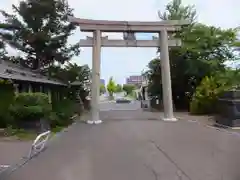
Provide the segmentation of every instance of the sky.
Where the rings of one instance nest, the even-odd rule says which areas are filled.
[[[155,21],[159,20],[157,14],[158,10],[163,11],[166,4],[171,0],[123,0],[119,1],[113,0],[68,0],[70,6],[75,9],[74,12],[75,17],[102,20],[114,20]],[[107,81],[112,76],[117,83],[125,83],[125,78],[131,75],[141,75],[142,70],[146,69],[148,62],[156,56],[156,48],[102,48],[101,53],[101,77]],[[240,4],[240,0],[182,0],[183,4],[188,5],[195,5],[198,16],[198,21],[208,25],[212,25],[224,28],[232,28],[240,26],[240,14],[239,10]],[[87,64],[91,67],[92,63],[92,52],[91,48],[84,48],[78,57],[74,57],[72,61],[80,65]],[[20,0],[0,0],[0,8],[11,12],[11,4],[16,4]],[[69,38],[69,43],[74,43],[86,37],[87,33],[82,33],[79,29]],[[139,39],[148,39],[152,37],[148,34],[140,35],[136,37]],[[111,33],[113,34],[106,34],[111,38],[121,38],[121,34]],[[11,53],[15,53],[17,52],[11,49]]]

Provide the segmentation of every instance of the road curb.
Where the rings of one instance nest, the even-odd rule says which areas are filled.
[[[235,130],[231,127],[227,126],[216,123],[214,124],[217,125],[217,126],[205,124],[201,122],[200,122],[197,120],[187,120],[188,123],[195,123],[203,127],[204,127],[216,130],[222,132],[227,133],[229,135],[233,135],[239,137],[240,137],[240,132],[236,132],[228,131],[232,129]]]
[[[85,111],[84,113],[83,111],[83,114],[79,116],[77,115],[73,116],[72,119],[75,119],[72,124],[71,124],[68,126],[64,128],[60,131],[58,132],[53,136],[49,139],[49,143],[48,144],[52,142],[55,139],[59,137],[64,133],[68,131],[73,127],[79,122],[83,122],[87,120],[87,116],[88,117],[90,113],[89,111]]]

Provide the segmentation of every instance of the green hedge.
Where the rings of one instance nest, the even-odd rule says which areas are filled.
[[[15,97],[14,88],[12,82],[8,80],[4,80],[0,79],[0,128],[3,128],[13,123],[13,119],[10,114],[9,109],[11,105],[14,101],[14,95]]]
[[[53,103],[55,104],[49,104],[48,100],[49,100],[47,95],[43,93],[19,93],[16,97],[15,102],[11,107],[11,115],[12,113],[19,124],[23,121],[27,122],[25,121],[37,120],[41,118],[48,120],[52,128],[53,128],[61,126],[66,126],[72,123],[72,119],[71,118],[74,114],[74,102],[71,100],[67,99],[59,100],[60,101]]]
[[[26,121],[37,120],[43,118],[48,118],[50,113],[52,109],[51,104],[49,104],[48,97],[46,94],[42,93],[18,93],[20,94],[16,95],[14,104],[11,106],[10,111],[17,121]]]
[[[50,121],[50,125],[53,127],[65,126],[71,124],[72,120],[71,117],[75,114],[74,109],[75,101],[71,99],[62,98],[62,100],[57,99],[53,98],[54,100],[52,104],[49,103],[48,95],[41,93],[19,93],[15,96],[14,88],[12,82],[7,80],[0,80],[0,128],[5,128],[9,126],[16,128],[18,128],[21,123],[26,122],[39,120],[43,118]]]

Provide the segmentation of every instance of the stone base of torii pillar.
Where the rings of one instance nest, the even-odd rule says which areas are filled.
[[[93,120],[89,120],[88,119],[87,124],[100,124],[104,121],[100,120],[92,121]]]
[[[162,118],[163,121],[175,122],[179,120],[178,119],[174,117],[170,118]]]

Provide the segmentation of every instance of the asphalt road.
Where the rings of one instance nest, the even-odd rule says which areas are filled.
[[[165,122],[158,120],[154,120],[151,113],[143,112],[138,108],[139,104],[135,102],[131,104],[118,104],[112,103],[101,105],[102,112],[100,116],[105,122],[99,125],[89,125],[81,123],[77,123],[51,143],[46,151],[42,153],[23,167],[14,172],[7,180],[41,180],[45,179],[54,180],[159,180],[240,180],[240,158],[239,154],[240,150],[240,140],[238,136],[230,135],[226,133],[185,121],[171,122]],[[111,112],[106,110],[111,108]]]
[[[29,152],[32,142],[28,141],[5,141],[2,139],[0,139],[0,174],[5,168],[6,170],[6,166],[14,165],[20,161],[22,160],[22,158],[27,156]],[[1,176],[0,178],[1,180]]]
[[[110,110],[118,111],[116,110],[122,111],[124,110],[129,111],[129,110],[131,111],[140,109],[140,102],[138,101],[133,101],[135,100],[131,101],[131,103],[116,103],[115,101],[111,102],[109,102],[101,103],[100,108],[101,111],[112,111]]]

